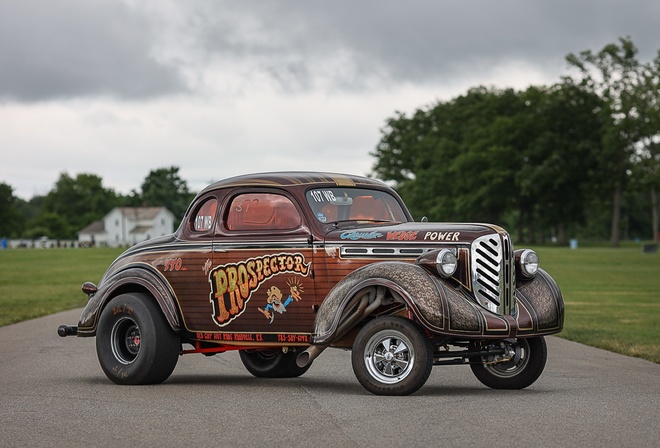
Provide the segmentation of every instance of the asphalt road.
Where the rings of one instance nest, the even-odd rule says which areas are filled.
[[[259,447],[493,447],[504,446],[567,447],[660,447],[660,365],[603,351],[553,337],[548,338],[549,358],[545,372],[535,384],[523,391],[495,391],[480,385],[467,366],[435,367],[427,384],[414,395],[406,397],[378,397],[363,390],[352,373],[349,352],[331,349],[322,354],[306,374],[298,379],[269,380],[253,378],[243,367],[236,352],[213,356],[183,355],[169,380],[158,386],[117,386],[106,379],[96,360],[94,339],[57,337],[56,328],[60,323],[75,324],[81,311],[77,310],[0,328],[0,447],[134,446]]]

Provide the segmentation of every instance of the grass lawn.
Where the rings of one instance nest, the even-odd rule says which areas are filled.
[[[122,250],[118,249],[12,249],[0,251],[0,326],[38,317],[65,310],[84,306],[89,298],[81,292],[81,284],[87,280],[97,284],[105,270]]]
[[[566,248],[536,247],[543,268],[556,279],[562,291],[566,305],[564,330],[559,336],[578,342],[660,363],[660,343],[657,336],[660,332],[660,254],[642,254],[639,245],[629,245],[620,249],[588,247],[573,250]],[[79,289],[85,280],[97,283],[108,265],[120,253],[120,249],[16,249],[0,251],[0,326],[69,309],[83,306],[88,298]]]
[[[539,255],[541,266],[555,278],[561,288],[565,303],[565,318],[564,329],[560,336],[578,342],[631,356],[638,357],[660,363],[660,271],[660,254],[642,254],[639,244],[618,249],[604,248],[580,248],[576,249],[539,247],[535,249]]]

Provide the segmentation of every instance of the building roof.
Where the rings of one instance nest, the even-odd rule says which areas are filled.
[[[164,207],[118,207],[110,212],[117,210],[125,217],[137,220],[143,220],[154,219],[162,210],[169,211]]]
[[[130,234],[141,234],[153,229],[153,226],[144,225],[142,226],[137,226],[130,231]]]
[[[165,207],[115,207],[107,214],[106,214],[103,220],[95,221],[85,227],[78,232],[80,234],[90,234],[95,235],[107,232],[106,231],[105,226],[105,221],[111,213],[118,211],[125,219],[133,221],[147,221],[155,219],[157,215],[163,211],[173,216],[171,212]],[[140,226],[137,228],[132,230],[133,233],[138,233],[146,231],[145,229],[149,229],[151,227]]]
[[[97,234],[104,233],[105,231],[105,226],[104,221],[98,220],[100,221],[95,221],[90,224],[79,231],[78,233],[89,234]]]

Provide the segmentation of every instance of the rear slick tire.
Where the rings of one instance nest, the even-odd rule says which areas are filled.
[[[102,311],[99,321],[96,338],[97,356],[102,369],[108,378],[116,384],[129,385],[157,384],[166,380],[175,368],[180,352],[181,344],[179,336],[172,330],[159,307],[151,295],[139,293],[126,293],[113,298]]]

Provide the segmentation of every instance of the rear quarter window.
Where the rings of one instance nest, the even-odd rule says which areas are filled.
[[[214,224],[218,203],[216,198],[210,198],[203,202],[194,215],[192,223],[192,230],[196,232],[205,232],[211,229]]]

